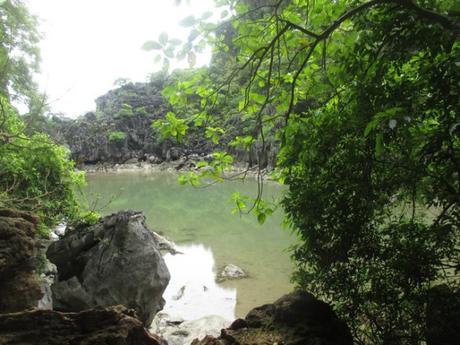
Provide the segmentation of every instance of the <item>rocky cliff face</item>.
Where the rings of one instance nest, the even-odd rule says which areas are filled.
[[[96,111],[87,114],[76,120],[54,117],[49,133],[58,143],[66,145],[70,149],[72,159],[78,163],[92,164],[99,163],[121,163],[141,161],[148,161],[152,163],[174,160],[194,154],[205,155],[210,153],[213,146],[198,133],[190,137],[183,144],[179,144],[172,140],[162,140],[151,128],[152,121],[164,117],[169,108],[161,94],[163,81],[146,83],[131,83],[110,91],[96,100]]]
[[[144,161],[151,163],[158,163],[183,159],[199,160],[208,155],[215,149],[227,151],[234,155],[235,161],[247,163],[251,166],[260,163],[261,167],[273,166],[276,159],[277,149],[274,145],[268,146],[263,154],[259,158],[257,152],[257,143],[251,152],[243,152],[227,145],[228,140],[224,138],[219,145],[215,145],[205,137],[203,128],[190,128],[187,136],[183,143],[179,144],[171,139],[164,140],[151,127],[152,121],[163,118],[170,109],[168,104],[160,94],[165,82],[162,78],[148,83],[130,83],[110,91],[96,100],[96,111],[87,114],[75,120],[57,117],[53,117],[52,122],[47,131],[57,142],[66,146],[70,149],[72,159],[79,164],[89,164],[106,163],[110,164],[133,163]],[[233,131],[243,125],[229,121],[228,126],[232,127]]]

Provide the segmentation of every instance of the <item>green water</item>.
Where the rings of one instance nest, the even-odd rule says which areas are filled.
[[[191,248],[190,255],[200,255],[199,247],[203,255],[195,261],[206,260],[208,264],[198,264],[191,267],[184,264],[175,264],[172,270],[170,266],[171,275],[179,277],[194,271],[198,277],[201,270],[211,270],[214,277],[223,266],[231,263],[241,267],[249,273],[249,278],[218,283],[206,281],[207,288],[202,287],[209,295],[212,291],[211,285],[223,291],[231,291],[236,297],[232,312],[239,317],[243,316],[253,307],[272,302],[292,289],[289,278],[293,268],[286,249],[294,242],[293,236],[281,228],[282,216],[279,210],[261,226],[257,222],[252,216],[240,216],[231,214],[232,204],[228,201],[233,191],[238,191],[250,195],[255,193],[257,186],[255,180],[247,179],[244,183],[240,181],[227,182],[202,189],[178,185],[176,174],[161,172],[150,173],[109,173],[88,175],[88,186],[85,191],[89,202],[103,208],[100,212],[106,214],[123,209],[142,210],[146,216],[148,227],[172,240],[184,250],[185,254],[178,258],[185,263],[194,261],[187,259],[187,248]],[[273,182],[264,186],[265,197],[281,196],[282,188]],[[167,298],[183,283],[177,282],[170,287],[171,292],[165,295],[167,306],[180,308]],[[224,312],[214,312],[230,318],[228,310]],[[184,284],[193,284],[188,277]],[[195,293],[194,300],[199,300]],[[201,297],[206,301],[206,294]]]

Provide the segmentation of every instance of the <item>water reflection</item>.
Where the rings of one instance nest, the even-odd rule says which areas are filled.
[[[197,189],[190,186],[180,186],[177,182],[177,175],[168,173],[136,174],[119,174],[97,174],[88,176],[87,196],[91,205],[108,205],[103,211],[105,215],[122,209],[143,210],[149,228],[184,248],[183,251],[195,253],[194,244],[200,243],[202,247],[202,255],[197,255],[198,263],[191,264],[186,256],[171,258],[171,265],[178,265],[177,273],[183,276],[187,274],[190,281],[197,277],[207,273],[208,286],[204,283],[197,283],[197,300],[203,296],[211,297],[215,284],[211,272],[215,269],[219,269],[229,264],[235,264],[249,274],[249,278],[222,282],[218,287],[234,293],[227,297],[233,297],[237,289],[236,317],[244,317],[252,308],[266,303],[270,303],[292,289],[289,279],[292,269],[289,254],[285,251],[296,239],[287,232],[281,230],[282,212],[278,209],[261,227],[253,216],[239,217],[231,213],[232,204],[228,203],[232,193],[237,191],[244,195],[256,195],[258,186],[255,180],[239,181],[229,181],[202,189]],[[264,188],[265,197],[269,199],[281,194],[281,187],[275,184],[267,184]],[[168,309],[173,297],[184,286],[187,279],[183,277],[184,283],[171,283],[173,287],[168,288]],[[199,308],[207,309],[215,303],[206,298]],[[184,296],[190,295],[191,287],[185,287]],[[209,295],[204,295],[202,284],[208,287]],[[171,308],[183,302],[180,298],[172,304]],[[221,315],[229,315],[218,308],[217,312]],[[174,281],[179,278],[172,272]],[[232,308],[224,307],[223,310],[233,310]],[[100,199],[94,199],[100,194]],[[174,262],[182,259],[181,263]],[[210,257],[205,260],[199,258]],[[207,311],[199,314],[205,315]]]
[[[237,293],[236,288],[227,288],[219,286],[215,281],[216,273],[216,268],[214,256],[212,250],[200,244],[185,245],[177,246],[177,250],[184,254],[172,255],[168,253],[163,257],[171,274],[171,280],[163,296],[166,301],[163,311],[174,317],[178,317],[188,320],[194,320],[209,315],[218,315],[223,317],[228,320],[235,320],[235,313]]]

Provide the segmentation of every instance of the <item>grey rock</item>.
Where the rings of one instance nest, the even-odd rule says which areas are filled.
[[[157,245],[161,252],[167,252],[173,255],[179,254],[183,254],[181,252],[176,249],[176,245],[171,241],[162,236],[155,232],[152,232],[155,239]]]
[[[221,281],[229,279],[240,279],[245,278],[248,276],[246,272],[241,268],[233,264],[229,264],[225,266],[221,272],[218,277],[218,280]]]
[[[202,339],[208,335],[216,337],[220,334],[221,330],[229,326],[230,322],[220,316],[212,315],[195,320],[186,321],[172,317],[166,313],[159,313],[155,318],[150,329],[151,332],[159,335],[167,341],[169,345],[190,345],[194,339]]]
[[[52,232],[58,236],[63,236],[65,233],[67,225],[65,222],[63,222],[59,224],[54,228],[53,227]]]
[[[169,272],[159,250],[154,235],[145,225],[145,218],[141,212],[129,211],[123,211],[103,218],[98,224],[88,227],[78,227],[74,230],[66,233],[63,238],[51,244],[47,252],[47,257],[58,267],[58,280],[52,287],[54,309],[64,311],[79,311],[92,307],[103,307],[120,304],[136,310],[137,315],[146,325],[151,323],[155,314],[162,309],[164,302],[162,295],[170,279]]]
[[[54,282],[54,276],[42,274],[40,277],[40,286],[43,297],[38,301],[37,306],[38,309],[47,310],[51,310],[53,309],[53,305],[52,296],[51,286]]]
[[[137,158],[131,158],[127,160],[123,163],[126,164],[137,164],[139,162]]]
[[[149,155],[147,159],[149,163],[154,164],[162,163],[161,162],[161,158],[160,160],[157,156],[153,155]]]

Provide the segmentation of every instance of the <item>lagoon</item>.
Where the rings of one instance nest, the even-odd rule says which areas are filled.
[[[257,306],[267,303],[271,303],[284,294],[291,291],[290,275],[293,268],[287,249],[294,243],[295,237],[281,226],[283,216],[281,210],[277,210],[263,225],[259,225],[254,216],[231,214],[233,206],[229,200],[233,192],[238,191],[242,194],[254,196],[257,190],[257,184],[255,179],[248,178],[244,181],[228,181],[203,188],[188,186],[180,186],[177,181],[177,174],[169,172],[127,172],[123,173],[103,173],[87,174],[88,184],[84,192],[90,206],[104,215],[123,209],[143,210],[149,228],[175,242],[182,254],[172,255],[167,253],[164,257],[172,276],[170,283],[164,295],[166,302],[164,311],[187,320],[197,319],[203,316],[215,314],[231,320],[237,317],[244,317],[248,311]],[[218,283],[215,278],[226,264],[234,264],[243,268],[250,277],[238,280],[229,280]],[[264,186],[264,198],[279,198],[284,190],[281,186],[273,182],[267,182]]]

